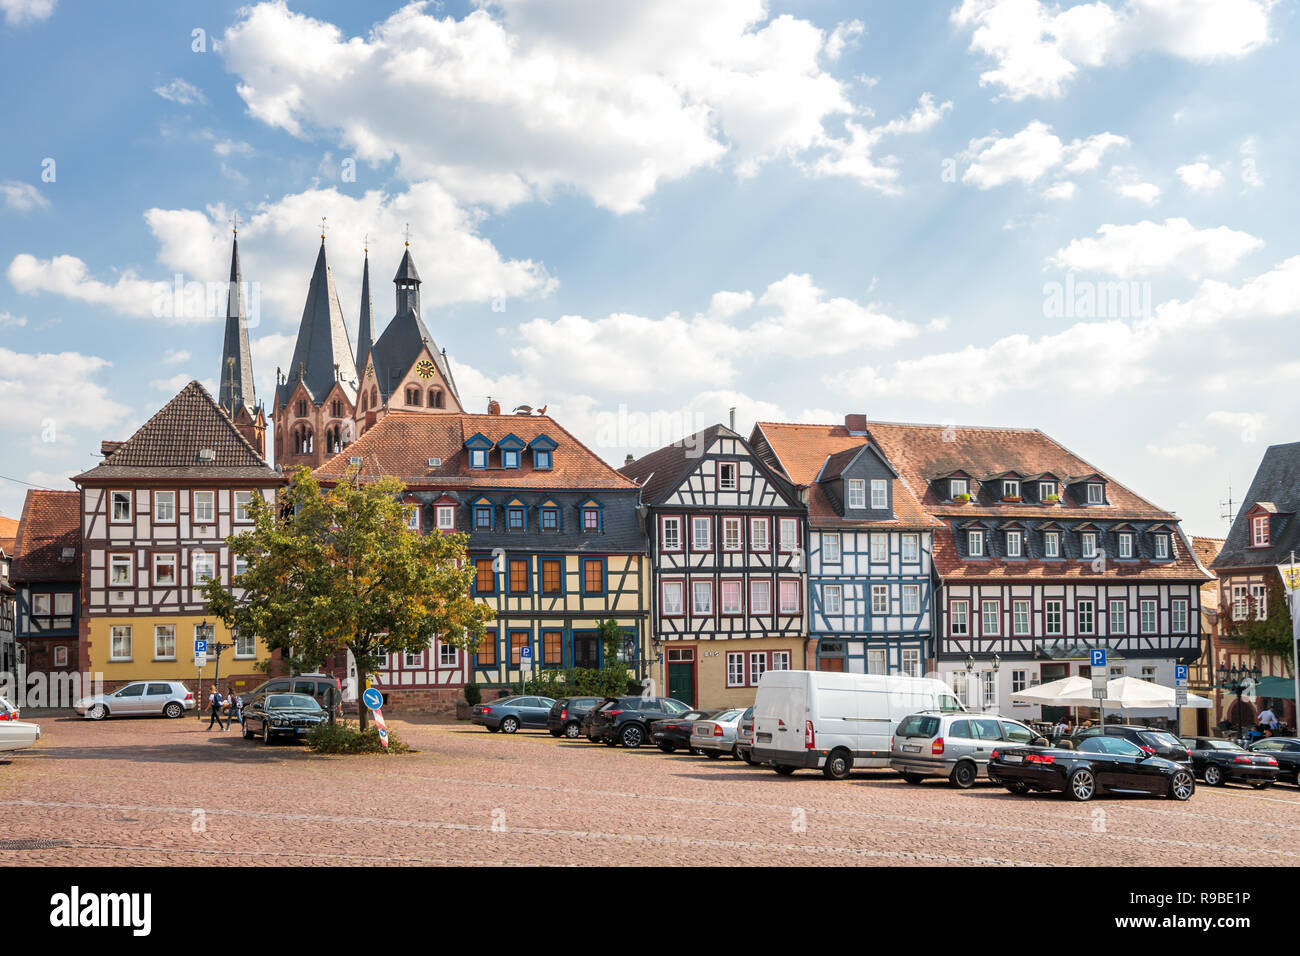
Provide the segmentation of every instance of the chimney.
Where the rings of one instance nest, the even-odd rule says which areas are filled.
[[[490,415],[501,415],[501,406],[498,402],[489,397],[487,409],[487,413]]]
[[[731,407],[729,410],[729,427],[734,433],[736,426],[736,407]]]
[[[624,467],[633,463],[635,459],[631,453],[627,453],[625,460]]]
[[[121,447],[124,441],[117,441],[103,440],[101,443],[101,453],[104,457],[108,457]]]

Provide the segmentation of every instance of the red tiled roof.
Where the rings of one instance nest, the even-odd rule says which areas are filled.
[[[1208,568],[1225,544],[1225,539],[1199,536],[1192,536],[1193,549],[1201,563]]]
[[[870,441],[863,436],[851,434],[844,425],[817,425],[759,422],[755,427],[776,456],[779,467],[796,485],[809,487],[809,524],[834,524],[869,527],[921,527],[938,526],[943,523],[925,513],[904,475],[894,481],[894,519],[887,521],[845,521],[838,513],[817,479],[828,459],[834,458],[842,464]],[[897,470],[897,464],[881,449]]]
[[[19,524],[19,520],[4,516],[0,516],[0,541],[11,540],[16,537]]]
[[[15,543],[14,559],[11,571],[12,578],[19,581],[75,581],[80,579],[80,493],[76,491],[56,491],[31,489],[27,493]],[[64,548],[74,548],[74,556],[69,560],[62,559]]]
[[[370,479],[393,475],[409,487],[462,487],[466,485],[523,488],[636,489],[637,485],[614,469],[549,416],[452,413],[438,414],[392,411],[361,435],[359,439],[314,470],[316,477],[324,481],[340,479],[349,470],[351,458],[362,457],[361,478]],[[521,468],[508,470],[498,467],[471,471],[465,441],[480,433],[494,444],[512,434],[527,444],[542,434],[556,442],[550,470],[534,471],[531,452],[521,452]],[[440,468],[427,467],[429,458],[442,459]]]

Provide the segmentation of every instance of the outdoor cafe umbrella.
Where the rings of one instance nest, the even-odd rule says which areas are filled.
[[[1277,676],[1266,676],[1255,683],[1254,692],[1257,697],[1266,698],[1281,698],[1295,700],[1295,683],[1290,679]]]
[[[1067,707],[1096,707],[1096,701],[1092,694],[1092,685],[1090,679],[1079,676],[1070,676],[1010,694],[1010,699],[1015,702]]]
[[[1123,710],[1136,709],[1163,709],[1177,707],[1174,689],[1135,678],[1119,677],[1107,681],[1107,696],[1104,703]],[[1010,700],[1017,702],[1069,707],[1099,707],[1099,702],[1093,695],[1091,679],[1073,676],[1054,681],[1011,694]],[[1188,693],[1186,706],[1196,708],[1209,708],[1213,704],[1209,699]]]

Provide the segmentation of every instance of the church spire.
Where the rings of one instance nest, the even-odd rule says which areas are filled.
[[[323,235],[311,280],[290,365],[290,380],[279,386],[278,405],[283,408],[299,382],[305,385],[315,405],[319,407],[326,399],[337,380],[347,393],[355,391],[357,376],[353,354],[344,323],[341,307],[327,258],[325,241]]]
[[[397,289],[397,314],[401,315],[407,312],[419,313],[419,288],[421,280],[410,253],[409,244],[409,225],[406,232],[405,250],[397,272],[393,280]]]
[[[232,248],[226,321],[219,381],[219,404],[234,418],[241,405],[252,413],[256,404],[246,317],[245,313],[236,221]]]
[[[373,342],[373,308],[370,287],[368,253],[368,246],[365,251],[361,297],[361,306],[356,357],[356,367],[359,378],[363,373]]]

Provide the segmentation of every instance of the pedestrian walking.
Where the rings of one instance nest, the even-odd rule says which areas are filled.
[[[227,721],[227,730],[230,730],[231,722],[235,719],[239,720],[242,728],[244,724],[244,718],[242,712],[242,696],[231,694],[228,699],[230,709]]]
[[[223,696],[218,688],[215,685],[209,698],[210,716],[210,722],[206,729],[210,731],[215,723],[220,730],[221,720],[221,711],[225,702]]]

